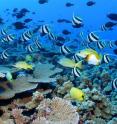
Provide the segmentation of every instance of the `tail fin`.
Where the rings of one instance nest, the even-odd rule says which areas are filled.
[[[79,67],[77,68],[82,69],[83,68],[82,61],[80,61],[74,65],[76,66],[74,67]]]

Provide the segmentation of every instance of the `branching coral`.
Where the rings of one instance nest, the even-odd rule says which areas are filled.
[[[71,80],[64,82],[62,86],[58,85],[57,88],[57,93],[63,95],[64,95],[70,91],[70,90],[73,86],[72,82],[70,81]]]
[[[95,118],[94,120],[94,124],[107,124],[105,120],[100,118]]]
[[[42,101],[44,99],[44,95],[41,93],[37,91],[35,92],[34,92],[32,97],[32,101],[28,102],[25,106],[29,109],[31,109],[37,107],[41,100]]]
[[[76,108],[71,105],[70,102],[67,101],[63,99],[57,97],[55,98],[51,99],[53,100],[47,99],[43,100],[37,108],[38,112],[38,116],[43,117],[45,117],[47,122],[49,123],[47,124],[77,124],[79,120],[79,116],[77,112],[76,113]]]
[[[13,119],[8,119],[4,121],[1,119],[0,120],[0,124],[14,124],[14,123]]]
[[[93,119],[95,117],[99,117],[97,118],[103,117],[105,119],[109,120],[112,116],[111,105],[109,100],[102,94],[97,90],[95,88],[91,90],[87,88],[88,89],[84,89],[85,95],[86,93],[85,102],[84,100],[81,104],[81,102],[77,102],[78,110],[82,116],[82,117],[84,121],[88,119]],[[85,110],[85,114],[84,112]]]
[[[22,115],[22,109],[13,109],[12,112],[13,118],[14,116],[15,122],[17,124],[27,124],[27,121],[28,123],[30,119],[29,118]]]

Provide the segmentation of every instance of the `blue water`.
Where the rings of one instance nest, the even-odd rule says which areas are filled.
[[[52,63],[55,68],[47,69],[51,73],[57,67],[63,69],[62,73],[57,73],[61,83],[61,79],[63,83],[67,80],[71,80],[73,85],[78,87],[83,83],[83,87],[81,85],[81,90],[87,88],[89,88],[91,94],[93,88],[97,88],[97,89],[102,96],[105,95],[105,97],[109,99],[109,103],[115,104],[117,97],[115,99],[117,88],[117,41],[115,45],[115,42],[117,39],[117,25],[113,26],[111,30],[101,31],[100,27],[106,23],[109,22],[117,23],[117,20],[110,20],[106,15],[113,13],[117,14],[117,0],[93,0],[95,4],[88,7],[86,3],[90,0],[48,0],[48,2],[43,4],[39,4],[38,0],[0,0],[0,18],[2,18],[4,23],[0,25],[0,34],[1,30],[7,28],[9,33],[15,35],[15,39],[10,43],[5,44],[1,41],[5,36],[0,35],[0,67],[10,67],[14,64],[19,61],[26,61],[26,55],[32,55],[32,60],[27,61],[28,64],[36,65],[38,62],[42,62],[42,65],[46,63],[48,64]],[[58,60],[63,57],[68,57],[71,59],[77,50],[81,50],[86,48],[86,46],[80,46],[83,41],[79,36],[80,32],[83,32],[84,39],[87,40],[87,35],[91,32],[95,32],[96,35],[99,36],[102,41],[105,41],[106,46],[108,47],[103,50],[96,49],[96,51],[102,53],[102,58],[99,56],[96,58],[100,57],[101,62],[98,66],[87,64],[87,57],[82,59],[85,68],[76,70],[77,66],[72,66],[72,69],[59,63]],[[51,31],[54,35],[63,37],[65,40],[61,46],[55,44],[59,41],[53,41],[48,39],[48,36],[41,36],[38,30],[34,35],[28,42],[29,43],[20,42],[21,40],[22,33],[29,30],[31,31],[40,26],[48,25]],[[15,78],[22,74],[31,76],[35,78],[35,75],[33,73],[36,69],[32,67],[32,70],[27,70],[23,68],[19,69],[17,72],[13,72]],[[80,17],[83,21],[84,26],[79,28],[74,28],[71,23],[73,15]],[[23,17],[19,19],[12,15],[15,8],[19,11],[24,8],[30,11]],[[33,20],[25,24],[28,28],[19,29],[15,29],[12,23],[19,22],[24,22],[25,19],[31,19]],[[5,81],[0,79],[0,98],[5,91],[7,91],[7,87],[1,82],[8,82],[7,77],[5,77]],[[72,52],[68,56],[64,54],[60,51],[62,45],[66,45],[69,49],[70,46]],[[104,54],[111,54],[112,60],[111,62],[102,62],[102,60]],[[57,83],[59,86],[59,81],[56,80],[50,83],[48,80],[49,84],[46,88],[53,90]],[[38,50],[37,45],[35,48],[34,38],[38,36],[39,38],[39,43],[41,43],[43,49]],[[34,54],[29,51],[27,53],[25,48],[30,44],[33,45],[35,50],[37,50]],[[56,95],[61,96],[64,100],[63,96],[67,94],[61,94],[57,93],[56,88],[54,93],[50,96],[53,97]],[[4,50],[7,50],[9,56],[5,58],[1,58]],[[104,120],[109,121],[116,117],[117,113],[113,116],[111,112],[111,117],[108,119],[101,116]],[[65,19],[71,22],[69,23],[64,23],[66,22],[60,23],[56,21],[60,19]],[[109,48],[107,41],[112,41],[114,44],[114,48]],[[95,106],[93,106],[91,110],[86,109],[87,113],[86,116],[92,114],[93,117],[92,111]],[[68,35],[66,35],[61,32],[66,29],[71,33]],[[73,3],[74,5],[70,7],[66,7],[67,2]],[[93,100],[89,97],[87,101],[91,100],[99,107],[96,100]],[[46,85],[42,82],[37,82],[45,86],[39,89],[45,89]],[[81,109],[81,116],[85,113]],[[43,69],[39,73],[43,75]],[[15,89],[14,95],[17,93],[17,89]],[[80,40],[75,43],[74,39]],[[12,92],[14,87],[7,93]],[[113,53],[114,49],[116,49],[116,53]],[[111,90],[108,90],[109,85],[111,88]],[[26,80],[26,84],[30,82]],[[102,107],[106,107],[105,103]],[[114,89],[112,87],[114,83]],[[31,94],[33,92],[31,88]],[[103,102],[99,100],[99,103]],[[75,69],[75,73],[74,75],[73,71],[74,72]],[[61,88],[63,84],[60,85]],[[14,96],[9,96],[11,98]],[[4,72],[4,68],[2,71]],[[44,69],[44,73],[46,72]],[[80,71],[81,71],[81,75],[80,75]],[[76,76],[79,74],[80,76]],[[105,90],[107,87],[107,91]],[[100,106],[100,110],[102,109]],[[17,45],[18,47],[14,46]],[[18,48],[14,49],[11,48]]]
[[[1,0],[0,3],[0,14],[5,20],[9,20],[6,24],[5,22],[5,26],[9,26],[10,24],[16,20],[16,19],[11,16],[12,12],[8,15],[3,11],[8,8],[11,12],[13,9],[14,8],[19,8],[17,9],[27,8],[28,10],[36,12],[36,14],[34,15],[30,14],[30,13],[25,17],[22,19],[21,20],[28,17],[33,19],[33,20],[30,24],[29,22],[30,27],[36,26],[36,24],[34,26],[33,23],[38,23],[37,22],[37,20],[43,20],[46,22],[44,23],[50,24],[51,21],[53,21],[53,25],[52,23],[51,25],[55,33],[59,34],[61,30],[67,28],[72,31],[72,34],[73,36],[82,30],[85,31],[89,30],[90,31],[98,30],[100,26],[110,20],[105,16],[109,13],[116,13],[117,11],[117,1],[115,0],[108,1],[106,0],[95,0],[96,4],[90,7],[86,5],[86,3],[88,0],[65,0],[49,0],[49,2],[44,4],[38,4],[38,0],[9,0]],[[73,29],[71,25],[69,24],[60,24],[55,21],[60,18],[64,18],[70,20],[72,19],[73,12],[77,15],[81,17],[83,20],[85,25],[84,28],[78,29]],[[100,34],[102,38],[111,39],[113,39],[111,40],[117,39],[117,33],[116,35],[117,27],[115,27],[113,31],[107,33]],[[69,2],[74,3],[74,6],[70,7],[65,7],[66,2]]]

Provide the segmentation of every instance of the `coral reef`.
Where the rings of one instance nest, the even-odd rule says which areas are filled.
[[[75,106],[74,108],[73,105],[69,104],[71,103],[67,101],[57,97],[53,98],[52,100],[48,99],[43,100],[39,105],[37,108],[38,112],[38,115],[41,116],[45,115],[46,120],[48,123],[49,124],[56,124],[54,123],[59,124],[77,124],[79,120],[79,116],[77,112],[75,111],[77,110]]]
[[[1,83],[0,86],[3,90],[0,94],[0,99],[6,99],[11,98],[15,96],[15,94],[24,92],[29,90],[34,89],[36,88],[38,84],[31,83],[27,81],[28,79],[28,77],[20,77],[14,80],[10,83],[6,81],[6,82]]]
[[[47,82],[51,82],[56,81],[56,77],[54,75],[53,79],[51,76],[56,74],[62,72],[62,69],[58,68],[55,68],[54,65],[48,63],[44,64],[38,63],[35,65],[35,68],[33,73],[33,77],[31,80],[31,78],[27,81],[32,82],[45,82],[43,83]]]
[[[7,81],[0,84],[0,87],[2,91],[2,93],[0,93],[0,99],[6,99],[14,97],[16,93],[17,94],[20,93],[34,89],[38,86],[38,83],[49,83],[55,81],[56,81],[56,77],[54,77],[52,78],[51,76],[61,72],[62,70],[63,69],[55,68],[54,69],[54,65],[50,64],[43,64],[37,63],[39,64],[36,64],[33,74],[34,75],[29,74],[25,76],[19,77],[18,77],[10,82],[7,82]],[[4,71],[9,71],[14,72],[18,71],[16,69],[12,69],[10,70],[9,68],[5,68],[1,67]]]
[[[0,96],[1,99],[7,99],[12,97],[17,94],[27,91],[31,92],[30,95],[23,98],[12,99],[10,103],[6,106],[1,106],[0,108],[1,118],[0,123],[7,124],[79,124],[93,124],[117,124],[117,117],[116,119],[117,112],[117,94],[116,89],[113,89],[112,85],[112,81],[117,75],[117,71],[115,71],[115,67],[116,63],[112,63],[107,65],[103,64],[98,66],[89,67],[91,66],[86,67],[86,69],[82,71],[81,77],[77,77],[73,76],[69,70],[64,70],[56,67],[52,64],[48,64],[47,60],[44,64],[39,63],[35,63],[35,67],[32,74],[28,74],[27,77],[23,76],[24,77],[18,77],[11,82],[5,81],[0,84],[1,91]],[[82,102],[77,100],[72,99],[70,95],[70,89],[73,87],[79,88],[85,93],[85,98]],[[37,87],[42,83],[45,87]],[[17,71],[14,68],[12,71],[13,72]],[[3,87],[3,92],[2,90]]]
[[[11,120],[7,119],[7,122],[10,121],[11,124],[44,124],[67,124],[77,124],[79,120],[79,115],[76,110],[77,110],[77,107],[75,107],[68,101],[58,97],[56,97],[52,99],[44,99],[43,95],[39,92],[35,92],[33,95],[32,100],[33,104],[35,104],[35,106],[31,106],[28,109],[26,104],[25,107],[21,108],[22,107],[17,104],[14,108],[12,105],[12,111],[9,111],[8,109],[10,116],[9,114],[9,118],[11,115],[13,119]],[[5,124],[5,122],[6,120],[3,119],[3,116],[1,122],[3,122],[3,124]],[[34,109],[36,109],[35,112],[29,113]],[[29,103],[30,105],[30,102]]]

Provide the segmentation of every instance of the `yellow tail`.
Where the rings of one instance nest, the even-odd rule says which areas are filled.
[[[61,59],[60,59],[58,63],[63,66],[66,67],[72,68],[77,67],[80,69],[82,69],[82,61],[80,61],[77,63],[76,63],[72,60],[68,58],[63,58]]]
[[[74,67],[79,67],[77,68],[82,69],[83,68],[82,61],[80,61],[74,65],[76,66]]]

